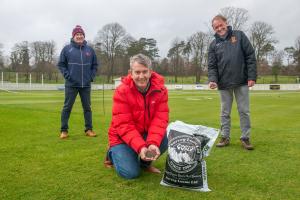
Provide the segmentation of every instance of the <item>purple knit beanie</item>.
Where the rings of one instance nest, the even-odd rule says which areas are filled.
[[[84,31],[80,25],[75,25],[77,26],[73,29],[72,33],[72,37],[73,37],[78,33],[82,33],[85,37],[85,32]]]

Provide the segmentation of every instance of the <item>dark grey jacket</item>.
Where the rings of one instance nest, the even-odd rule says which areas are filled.
[[[256,69],[256,63],[255,52],[248,38],[242,31],[234,30],[233,31],[229,25],[228,29],[228,33],[226,38],[222,38],[215,34],[215,38],[210,45],[209,49],[208,58],[208,78],[210,82],[216,82],[218,85],[218,89],[228,89],[247,84],[248,80],[252,80],[256,81],[257,74]]]

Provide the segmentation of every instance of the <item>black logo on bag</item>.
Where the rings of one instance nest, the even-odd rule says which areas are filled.
[[[198,161],[202,159],[201,148],[201,142],[197,140],[198,139],[194,137],[189,135],[183,135],[172,138],[169,142],[168,153],[169,153],[168,160],[169,165],[172,170],[178,173],[187,173],[191,171],[197,166],[198,162]]]

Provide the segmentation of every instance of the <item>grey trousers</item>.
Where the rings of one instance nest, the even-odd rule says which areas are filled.
[[[247,85],[246,85],[234,88],[225,90],[219,90],[220,94],[221,102],[221,136],[225,138],[230,138],[231,118],[230,116],[231,114],[232,105],[233,101],[233,97],[235,97],[239,114],[240,122],[240,126],[242,134],[240,138],[244,138],[245,139],[250,138],[250,132],[251,126],[250,121],[249,100],[249,90]]]

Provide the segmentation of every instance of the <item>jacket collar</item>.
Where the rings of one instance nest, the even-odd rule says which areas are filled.
[[[73,38],[72,37],[70,42],[73,47],[78,48],[86,46],[87,44],[86,40],[85,39],[82,45],[79,45],[79,44],[75,42]]]
[[[151,83],[151,82],[150,80],[147,84],[146,88],[144,89],[142,89],[136,86],[137,90],[144,95],[147,94],[147,93],[149,90]]]
[[[227,26],[228,30],[227,31],[227,36],[224,38],[220,37],[216,32],[214,35],[215,38],[217,43],[227,40],[230,38],[231,38],[233,31],[232,32],[232,27],[231,26]]]

